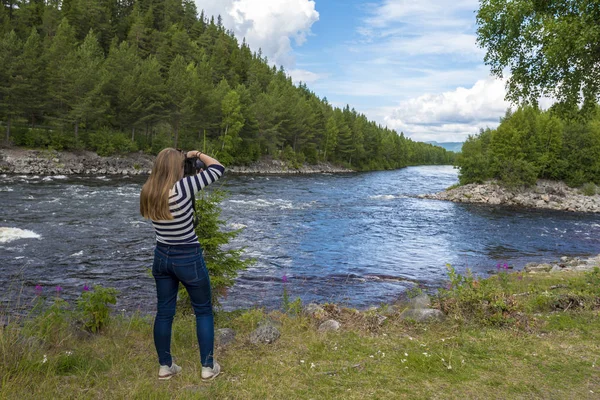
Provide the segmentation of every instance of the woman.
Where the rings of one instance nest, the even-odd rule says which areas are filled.
[[[220,365],[213,360],[214,336],[214,326],[209,275],[194,228],[193,215],[193,205],[196,193],[220,178],[225,169],[217,160],[197,151],[187,152],[187,158],[198,157],[207,167],[205,171],[193,176],[184,177],[184,162],[186,155],[176,149],[168,148],[161,151],[155,160],[151,174],[141,191],[140,202],[140,211],[143,217],[152,220],[157,240],[152,271],[156,283],[157,295],[157,313],[154,325],[154,339],[159,361],[159,379],[165,380],[180,372],[181,368],[172,361],[170,350],[172,324],[176,309],[176,303],[179,281],[183,284],[189,295],[196,317],[196,327],[201,359],[203,379],[214,379],[220,372]]]

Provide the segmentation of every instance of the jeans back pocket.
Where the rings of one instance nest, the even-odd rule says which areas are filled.
[[[200,263],[195,260],[181,263],[175,262],[172,263],[174,273],[180,281],[188,283],[189,282],[195,282],[199,280],[198,268]]]

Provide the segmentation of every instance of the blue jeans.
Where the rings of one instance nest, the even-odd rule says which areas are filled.
[[[172,327],[173,320],[176,310],[176,304],[179,282],[183,284],[189,295],[196,317],[196,328],[202,366],[213,368],[214,328],[214,323],[209,274],[199,245],[181,245],[171,246],[157,243],[152,271],[156,283],[157,295],[157,312],[154,324],[154,340],[160,365],[172,366],[172,357],[170,351]]]

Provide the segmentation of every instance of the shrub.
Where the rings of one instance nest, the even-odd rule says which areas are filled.
[[[585,273],[585,282],[592,292],[599,296],[600,296],[600,267],[595,267],[592,271],[588,272]]]
[[[596,184],[589,182],[582,186],[581,191],[585,196],[593,196],[596,194],[597,190]]]
[[[319,160],[318,159],[318,155],[317,150],[315,146],[311,146],[303,149],[303,153],[305,157],[305,161],[310,164],[317,164]]]
[[[287,145],[282,152],[281,159],[286,162],[289,168],[300,169],[306,160],[306,157],[304,153],[300,152],[296,153],[290,145]]]
[[[538,172],[537,168],[533,163],[520,159],[509,159],[507,160],[503,160],[499,169],[498,177],[501,183],[505,186],[511,188],[522,186],[531,186],[535,184],[537,180]]]
[[[39,338],[50,344],[55,344],[64,339],[65,333],[69,326],[69,322],[71,313],[68,303],[63,299],[57,296],[48,308],[37,314],[38,309],[42,308],[43,304],[43,298],[39,297],[37,300],[37,304],[33,311],[34,317],[27,320],[24,326],[24,331],[27,336],[31,336]]]
[[[470,156],[462,155],[462,154],[457,157],[457,163],[460,169],[459,174],[460,185],[472,183],[482,183],[489,178],[489,160],[485,155],[477,154]]]
[[[234,319],[233,322],[234,325],[240,328],[241,331],[250,331],[254,329],[263,321],[267,318],[263,310],[259,309],[252,309],[243,313]]]
[[[137,147],[136,143],[132,142],[128,136],[121,132],[116,132],[106,128],[104,128],[96,132],[88,134],[88,147],[92,150],[97,152],[101,156],[109,156],[118,153],[125,153],[137,151]]]
[[[152,139],[152,143],[150,149],[150,153],[156,155],[163,149],[168,147],[172,147],[173,141],[168,134],[164,133],[160,133],[155,135]]]
[[[108,324],[110,316],[110,309],[109,304],[116,304],[116,297],[117,291],[113,288],[105,288],[99,285],[90,291],[84,291],[77,303],[77,308],[79,313],[79,317],[84,328],[89,331],[96,333]]]
[[[227,231],[222,229],[226,223],[220,216],[222,211],[219,205],[227,195],[223,192],[216,189],[211,192],[203,191],[200,198],[196,200],[196,212],[199,216],[198,223],[195,230],[202,248],[204,257],[210,277],[213,300],[213,305],[219,305],[218,297],[226,294],[229,287],[233,286],[238,273],[254,263],[253,259],[241,260],[243,248],[238,249],[226,248],[231,240],[238,236],[242,229]],[[179,293],[180,304],[185,307],[189,304],[189,297],[184,287],[180,286]]]
[[[15,144],[21,144],[27,147],[32,147],[36,148],[43,147],[47,147],[50,143],[50,132],[45,130],[37,129],[27,129],[20,137],[15,135]]]
[[[72,134],[68,133],[61,132],[55,131],[51,131],[49,137],[50,135],[50,142],[48,147],[52,148],[59,151],[64,150],[69,150],[73,149],[77,147],[77,142],[75,138]]]
[[[502,287],[501,279],[494,279],[476,280],[468,269],[466,275],[459,274],[452,266],[448,264],[448,275],[451,281],[446,289],[440,289],[438,293],[441,309],[447,314],[457,320],[462,321],[474,320],[486,325],[501,326],[513,323],[513,315],[518,309],[515,299],[510,297]]]
[[[588,180],[584,171],[580,169],[576,169],[569,173],[566,179],[566,183],[571,187],[579,187],[585,184],[586,181]]]

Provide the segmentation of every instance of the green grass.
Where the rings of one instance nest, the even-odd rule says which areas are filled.
[[[110,324],[97,335],[87,334],[72,325],[56,324],[57,332],[49,333],[47,320],[44,335],[40,336],[23,328],[25,320],[10,324],[0,331],[0,399],[40,398],[177,399],[215,398],[220,399],[458,399],[593,399],[600,395],[600,320],[597,294],[590,274],[561,273],[529,275],[511,274],[504,278],[491,277],[486,283],[517,301],[502,321],[477,319],[466,314],[450,312],[444,322],[426,323],[402,320],[398,316],[404,306],[399,303],[381,327],[374,323],[374,312],[362,313],[328,304],[325,311],[342,323],[341,331],[325,334],[317,332],[319,322],[308,317],[253,310],[217,314],[217,327],[231,327],[238,331],[235,342],[216,351],[216,357],[223,367],[223,375],[208,383],[201,381],[198,349],[192,315],[178,316],[175,320],[172,349],[176,362],[184,368],[182,374],[166,382],[157,381],[158,368],[152,337],[152,316],[114,316]],[[251,345],[246,338],[263,319],[270,319],[280,326],[281,338],[272,345]],[[452,298],[459,303],[471,301],[472,294],[445,296],[435,299],[439,307]],[[584,299],[565,310],[560,297]],[[474,287],[476,291],[487,284],[480,280]],[[540,301],[540,296],[554,301]]]

